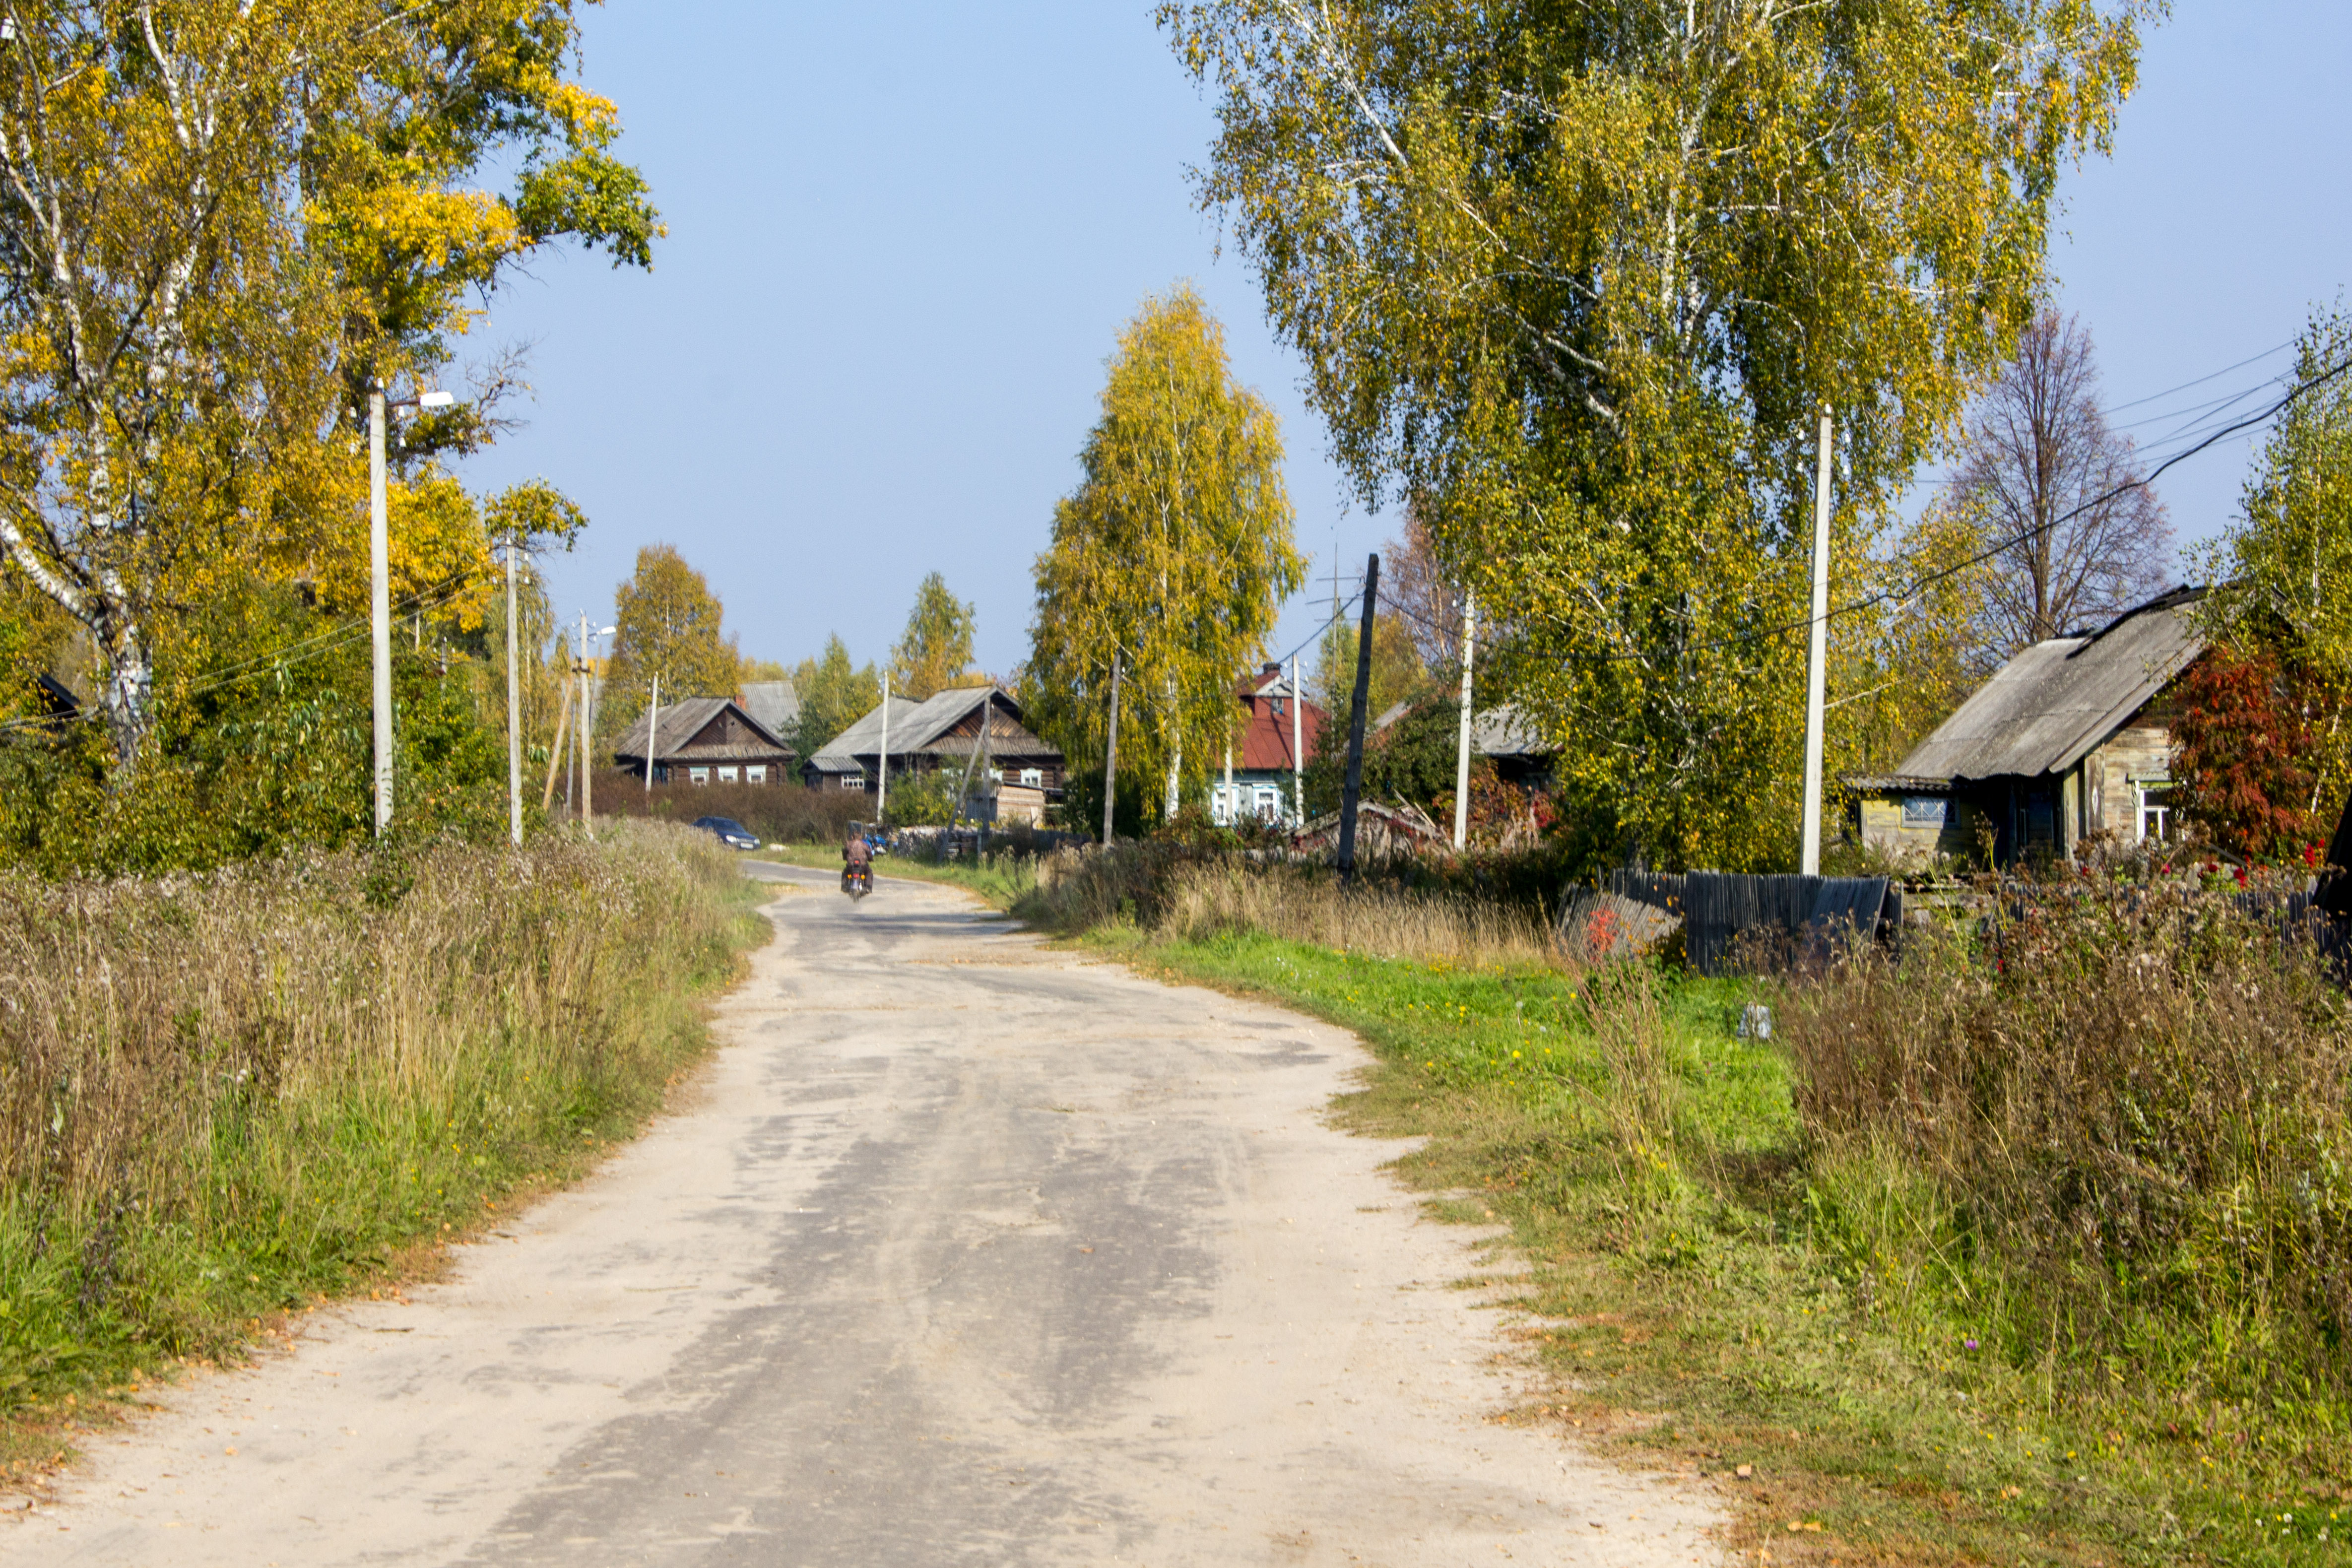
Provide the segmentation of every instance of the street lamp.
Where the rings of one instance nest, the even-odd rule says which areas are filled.
[[[371,389],[369,399],[370,428],[372,616],[375,833],[381,838],[393,818],[393,734],[388,554],[388,511],[385,456],[387,407],[439,408],[455,403],[452,393],[426,390],[414,398],[388,402],[380,384]]]

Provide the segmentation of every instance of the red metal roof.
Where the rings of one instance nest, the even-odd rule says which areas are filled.
[[[1236,695],[1248,715],[1235,756],[1237,769],[1290,771],[1298,763],[1292,752],[1293,718],[1288,678],[1270,672],[1246,678],[1236,685]],[[1301,742],[1307,755],[1311,757],[1326,714],[1317,703],[1301,700],[1297,719]]]

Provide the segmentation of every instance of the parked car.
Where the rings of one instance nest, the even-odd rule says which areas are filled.
[[[737,821],[720,816],[707,816],[696,820],[692,826],[712,832],[725,847],[742,851],[756,850],[759,847],[759,838]]]

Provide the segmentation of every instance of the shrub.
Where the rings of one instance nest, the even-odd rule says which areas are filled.
[[[1840,1171],[1896,1169],[1924,1194],[1902,1224],[1859,1245],[1856,1257],[1906,1258],[1911,1279],[1948,1310],[1982,1317],[1985,1340],[2102,1386],[2107,1368],[2131,1365],[2147,1384],[2229,1397],[2284,1397],[2273,1370],[2292,1364],[2330,1400],[2352,1396],[2352,1015],[2308,935],[2241,903],[2184,884],[2097,879],[2042,892],[1976,931],[1915,932],[1899,959],[1863,952],[1790,994],[1784,1024],[1798,1075],[1797,1103],[1814,1147],[1817,1196],[1837,1203]]]
[[[871,817],[872,797],[853,792],[814,789],[792,783],[778,784],[718,784],[698,786],[684,781],[656,784],[648,794],[640,776],[614,772],[598,775],[592,804],[599,816],[649,816],[656,820],[689,824],[705,816],[731,817],[768,842],[835,844],[846,841],[849,822]]]

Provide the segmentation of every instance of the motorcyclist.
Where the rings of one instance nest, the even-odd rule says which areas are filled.
[[[845,883],[870,876],[871,847],[863,833],[853,830],[844,846],[843,856],[845,862]]]

